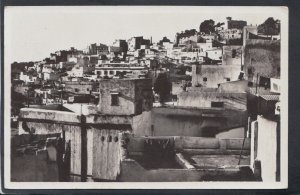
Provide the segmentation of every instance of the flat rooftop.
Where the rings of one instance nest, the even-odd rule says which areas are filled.
[[[242,155],[240,160],[240,164],[238,164],[239,160],[239,155],[196,155],[184,154],[184,156],[194,167],[199,169],[208,168],[230,168],[235,167],[241,165],[241,166],[245,165],[244,166],[250,165],[250,156],[248,155]]]

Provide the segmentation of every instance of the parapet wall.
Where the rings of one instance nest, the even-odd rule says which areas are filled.
[[[246,93],[237,93],[215,92],[211,92],[197,91],[193,91],[183,92],[179,94],[178,99],[178,105],[180,106],[206,108],[212,107],[212,102],[221,102],[225,103],[223,108],[228,109],[233,109],[246,110],[247,108],[247,102]]]
[[[35,135],[23,134],[12,137],[11,142],[11,181],[18,182],[59,182],[59,170],[57,162],[50,160],[53,155],[53,149],[51,152],[46,146],[46,140],[49,138],[56,138],[60,136],[60,134],[53,134]]]
[[[202,154],[209,155],[207,154],[224,155],[228,155],[233,154],[237,155],[241,153],[241,149],[243,154],[250,154],[250,138],[242,139],[243,138],[229,139],[208,138],[200,137],[193,137],[177,136],[173,137],[163,136],[159,136],[155,137],[131,137],[128,146],[128,152],[133,155],[138,154],[142,154],[145,150],[144,146],[145,140],[150,139],[172,139],[175,151],[187,153],[192,154]],[[244,146],[243,144],[244,141]]]

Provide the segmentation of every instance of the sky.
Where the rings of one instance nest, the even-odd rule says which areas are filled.
[[[67,49],[73,47],[80,49],[85,49],[90,43],[102,43],[110,45],[116,39],[128,39],[134,36],[143,36],[148,39],[152,38],[154,43],[166,36],[173,42],[176,33],[189,29],[199,29],[200,23],[207,19],[212,19],[216,22],[225,22],[228,15],[234,19],[247,21],[248,25],[254,25],[263,23],[269,17],[274,17],[274,19],[281,19],[281,13],[284,8],[280,7],[223,7],[175,6],[136,6],[132,7],[126,6],[53,6],[33,7],[10,6],[5,8],[4,25],[4,53],[5,63],[33,61],[38,61],[43,59],[55,51]]]

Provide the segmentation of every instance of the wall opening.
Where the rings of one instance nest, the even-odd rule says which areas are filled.
[[[235,58],[236,56],[236,49],[233,49],[232,52],[232,58]]]
[[[118,98],[119,94],[117,93],[111,93],[111,106],[118,106],[119,104],[119,96]]]
[[[224,106],[224,102],[211,102],[211,107],[219,108],[223,108]]]

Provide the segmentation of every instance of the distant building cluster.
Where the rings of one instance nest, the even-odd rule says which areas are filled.
[[[68,50],[61,50],[53,53],[42,61],[26,63],[13,63],[12,68],[13,88],[15,92],[21,93],[21,95],[31,97],[38,97],[43,104],[62,103],[68,102],[76,96],[84,91],[85,95],[89,95],[94,98],[86,98],[88,102],[92,99],[98,99],[97,94],[99,89],[85,83],[99,82],[103,79],[138,78],[150,78],[154,79],[161,73],[166,72],[173,85],[172,92],[175,97],[182,91],[186,90],[186,86],[203,87],[216,87],[221,83],[234,81],[244,79],[248,76],[253,77],[251,70],[245,70],[245,60],[249,60],[245,52],[245,48],[249,45],[252,40],[277,40],[281,38],[278,30],[280,27],[280,21],[268,19],[265,23],[258,26],[247,25],[247,21],[237,20],[233,20],[230,16],[225,23],[219,23],[215,25],[213,20],[207,20],[200,24],[199,31],[192,29],[176,33],[174,42],[165,37],[156,43],[152,43],[152,36],[149,40],[141,36],[135,36],[127,40],[121,39],[116,39],[110,46],[102,43],[96,43],[90,44],[85,50],[79,50],[72,47]],[[69,83],[73,83],[74,90],[70,88]],[[273,30],[268,26],[273,21]],[[254,63],[252,57],[249,62]],[[267,34],[269,31],[271,35]]]

